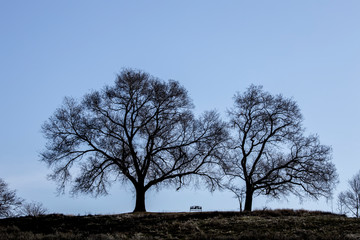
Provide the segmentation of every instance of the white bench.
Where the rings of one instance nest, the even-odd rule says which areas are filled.
[[[200,206],[190,206],[190,212],[202,212],[202,207]]]

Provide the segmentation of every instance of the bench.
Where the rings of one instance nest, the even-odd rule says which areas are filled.
[[[190,212],[202,212],[202,207],[200,206],[190,206]]]

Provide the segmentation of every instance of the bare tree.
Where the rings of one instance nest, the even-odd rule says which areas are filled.
[[[233,138],[231,144],[232,156],[222,163],[229,182],[238,179],[243,180],[246,188],[245,211],[251,211],[254,194],[262,194],[277,197],[281,194],[293,193],[300,197],[307,195],[317,198],[321,196],[330,196],[334,185],[337,181],[336,169],[331,162],[331,150],[329,146],[321,145],[317,135],[304,136],[304,130],[302,126],[302,116],[299,108],[295,101],[279,95],[275,96],[263,91],[261,86],[251,85],[244,94],[236,94],[234,108],[229,111],[230,124],[234,131]]]
[[[3,217],[8,217],[15,216],[16,214],[16,210],[21,206],[22,200],[22,199],[17,197],[16,195],[16,191],[15,190],[11,190],[8,188],[8,184],[0,178],[0,218]]]
[[[38,202],[33,202],[29,203],[26,203],[22,204],[22,205],[18,212],[20,214],[18,215],[29,216],[38,216],[46,214],[48,211],[43,205],[42,203]]]
[[[72,173],[70,169],[78,163],[80,167],[74,172],[78,173],[73,182],[72,192],[91,193],[95,195],[106,194],[109,186],[115,181],[127,181],[132,184],[136,193],[136,202],[134,211],[146,211],[145,204],[145,193],[150,187],[172,184],[179,188],[190,181],[192,176],[201,176],[207,179],[209,184],[214,187],[216,183],[214,176],[218,173],[214,159],[219,157],[221,145],[227,137],[225,124],[219,120],[218,114],[214,112],[206,112],[199,119],[195,118],[192,112],[193,105],[185,89],[176,81],[163,82],[143,72],[128,69],[121,72],[116,79],[114,86],[108,86],[100,91],[95,91],[86,95],[81,102],[66,97],[64,103],[42,127],[43,132],[47,140],[46,150],[41,153],[42,160],[54,169],[51,178],[59,183],[59,192],[64,191],[64,187],[71,179]]]
[[[354,217],[359,218],[360,216],[360,211],[359,213],[360,207],[360,171],[348,181],[349,187],[349,189],[340,193],[338,196],[338,203],[341,213],[351,213]]]
[[[243,212],[243,204],[245,195],[245,191],[244,187],[240,187],[237,185],[235,185],[230,182],[227,183],[222,186],[222,187],[230,191],[236,196],[233,197],[237,199],[239,204],[239,208],[240,212]]]

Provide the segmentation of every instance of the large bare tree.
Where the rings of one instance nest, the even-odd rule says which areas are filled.
[[[132,184],[136,193],[136,202],[134,211],[146,211],[145,204],[145,193],[149,188],[166,184],[172,184],[179,188],[190,181],[192,176],[201,176],[207,179],[209,184],[215,184],[216,166],[214,159],[218,157],[220,148],[227,136],[225,125],[215,112],[206,112],[199,119],[195,118],[192,112],[193,105],[185,89],[176,81],[163,82],[142,71],[127,69],[119,74],[113,86],[108,86],[100,91],[95,91],[85,96],[81,102],[75,100],[71,98],[65,98],[64,103],[44,125],[42,129],[47,140],[46,150],[41,153],[42,160],[54,169],[51,178],[59,183],[59,191],[63,191],[65,186],[69,181],[73,182],[72,192],[79,192],[97,194],[106,194],[108,188],[113,181],[127,181]],[[73,171],[69,170],[74,166],[80,166]],[[70,176],[77,174],[73,180]]]
[[[231,156],[223,164],[225,172],[228,177],[227,188],[241,189],[238,182],[243,182],[245,189],[245,211],[251,211],[254,194],[263,194],[277,197],[281,194],[293,193],[300,197],[305,194],[315,197],[331,195],[334,185],[337,181],[336,169],[331,162],[331,147],[320,144],[319,138],[315,135],[305,136],[302,124],[302,116],[296,102],[281,95],[273,95],[262,90],[262,86],[251,85],[243,94],[238,93],[234,98],[235,102],[234,107],[229,111],[230,126],[234,129],[231,144]]]
[[[360,217],[360,171],[348,181],[349,187],[349,189],[340,193],[338,196],[338,202],[339,206],[342,210],[342,212],[347,213],[349,213],[355,217],[358,218]]]
[[[2,179],[0,177],[0,218],[5,217],[15,216],[18,208],[21,206],[23,200],[20,198],[16,196],[16,191],[14,190],[10,190],[7,183]]]

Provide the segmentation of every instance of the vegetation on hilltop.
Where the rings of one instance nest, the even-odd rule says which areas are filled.
[[[213,212],[191,213],[143,213],[112,215],[67,216],[59,214],[46,215],[35,217],[27,217],[0,219],[0,233],[1,239],[24,239],[28,240],[39,239],[101,239],[105,240],[116,239],[360,239],[360,219],[348,218],[343,215],[338,215],[325,212],[313,212],[302,210],[267,210],[248,212]]]

